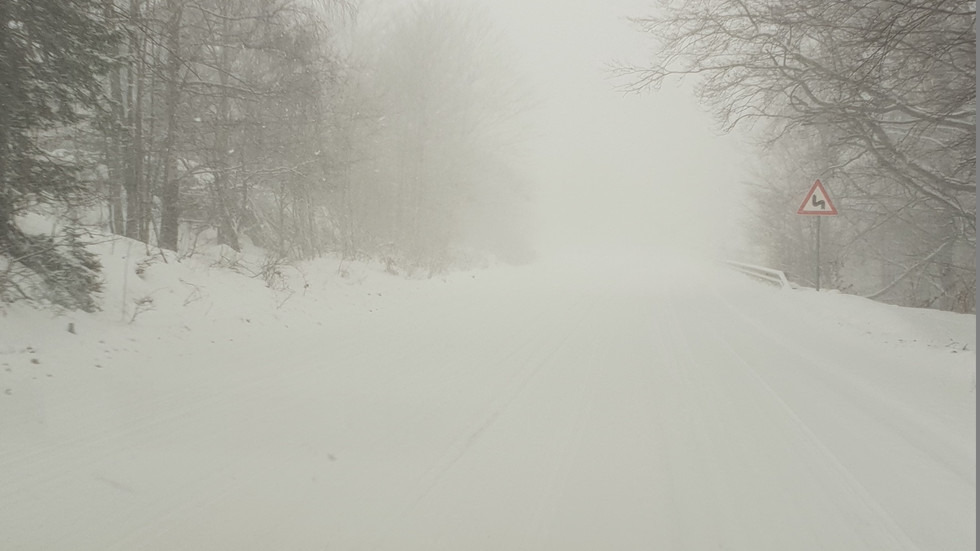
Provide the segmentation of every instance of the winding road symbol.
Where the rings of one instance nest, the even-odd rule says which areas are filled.
[[[837,215],[838,213],[827,191],[819,179],[812,186],[798,209],[797,214],[806,215]]]

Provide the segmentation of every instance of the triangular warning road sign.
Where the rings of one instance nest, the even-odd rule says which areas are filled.
[[[826,190],[820,180],[816,180],[803,202],[798,209],[797,214],[806,215],[837,215],[838,213]]]

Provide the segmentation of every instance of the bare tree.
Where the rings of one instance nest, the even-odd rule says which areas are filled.
[[[872,217],[907,216],[907,231],[931,234],[930,245],[917,249],[908,267],[945,263],[951,269],[936,275],[939,295],[954,296],[964,279],[950,275],[966,267],[967,256],[954,251],[975,247],[976,217],[975,96],[975,3],[950,0],[847,2],[843,1],[707,0],[699,2],[667,2],[658,15],[635,19],[639,27],[660,41],[661,51],[649,66],[618,68],[629,79],[628,89],[637,90],[658,86],[670,77],[690,75],[696,79],[699,98],[714,109],[725,128],[747,123],[767,130],[767,146],[786,139],[811,140],[816,131],[825,137],[812,146],[826,150],[818,155],[829,162],[803,178],[811,179],[833,173],[845,193],[875,203]]]
[[[431,274],[447,269],[454,260],[454,248],[465,242],[465,233],[479,209],[503,209],[522,198],[518,189],[523,181],[505,168],[507,151],[513,146],[502,129],[511,124],[520,108],[517,78],[503,60],[507,58],[490,22],[475,9],[444,1],[410,3],[377,23],[366,47],[357,52],[356,62],[365,71],[351,81],[344,100],[336,105],[341,113],[335,128],[345,132],[335,138],[343,155],[336,164],[341,177],[335,212],[343,213],[341,232],[345,240],[356,234],[363,251],[386,258],[390,266],[400,265],[407,270],[422,269]]]

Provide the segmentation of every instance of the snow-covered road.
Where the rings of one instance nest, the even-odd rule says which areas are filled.
[[[908,335],[934,335],[908,325],[900,310],[842,296],[780,291],[698,266],[600,263],[474,274],[397,295],[376,309],[277,330],[257,331],[233,342],[146,343],[115,355],[115,363],[60,386],[15,388],[0,424],[0,548],[40,550],[626,550],[966,550],[975,548],[975,352],[933,341],[908,343]],[[928,329],[940,335],[946,315],[937,315]]]

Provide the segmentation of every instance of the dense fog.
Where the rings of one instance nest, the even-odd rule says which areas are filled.
[[[0,0],[0,550],[469,551],[725,550],[736,551],[972,551],[976,547],[976,2],[948,0]]]
[[[694,5],[620,0],[528,1],[232,0],[80,1],[70,6],[16,1],[2,15],[10,32],[3,53],[5,118],[1,122],[0,246],[11,263],[0,284],[4,301],[37,300],[90,311],[98,308],[98,261],[85,250],[88,232],[105,232],[187,256],[208,245],[268,253],[267,277],[280,266],[336,254],[346,261],[377,261],[394,274],[424,278],[490,263],[522,265],[559,251],[643,248],[650,256],[670,251],[751,263],[784,272],[794,285],[819,287],[820,280],[836,290],[904,305],[967,312],[975,310],[975,45],[972,10],[940,0],[914,7],[888,1],[879,6],[749,5],[723,0]],[[817,180],[840,210],[811,215],[796,212]],[[27,219],[53,216],[54,230],[45,237]]]
[[[641,60],[652,44],[627,18],[646,10],[646,2],[627,1],[605,2],[578,0],[558,6],[541,0],[529,2],[505,1],[485,4],[519,53],[517,64],[539,100],[527,115],[533,123],[529,138],[527,167],[536,182],[542,246],[546,248],[655,246],[659,248],[693,249],[699,254],[724,255],[739,247],[746,207],[742,187],[748,170],[747,151],[737,135],[723,136],[714,118],[691,96],[691,83],[673,83],[656,93],[629,93],[624,90],[629,79],[616,76],[613,64]]]

